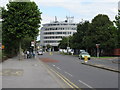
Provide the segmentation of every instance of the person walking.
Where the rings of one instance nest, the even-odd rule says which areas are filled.
[[[24,59],[27,59],[27,51],[25,49],[24,54]]]
[[[33,51],[33,58],[35,58],[35,51]]]
[[[27,59],[30,58],[30,53],[27,49]]]

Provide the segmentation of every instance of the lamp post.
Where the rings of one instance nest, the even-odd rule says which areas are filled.
[[[100,44],[96,44],[97,52],[97,57],[99,57],[99,48]]]

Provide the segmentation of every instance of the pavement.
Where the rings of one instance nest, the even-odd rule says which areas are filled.
[[[116,57],[104,58],[91,57],[91,60],[87,60],[89,61],[85,63],[84,60],[81,60],[81,63],[84,65],[86,65],[94,67],[103,69],[111,71],[120,73],[120,57]],[[79,56],[74,56],[77,57]],[[70,56],[72,56],[71,54]]]
[[[34,58],[30,59],[26,59],[18,60],[18,57],[14,57],[14,58],[9,59],[5,61],[2,63],[0,63],[0,87],[5,88],[69,88],[60,78],[56,76],[48,70],[44,64],[44,63],[39,60],[38,60],[37,56],[34,60]]]
[[[120,58],[116,57],[112,57],[114,58],[90,58],[92,59],[87,61],[89,62],[84,63],[86,62],[82,61],[82,64],[91,66],[99,68],[104,69],[111,71],[120,73],[120,69],[119,66],[120,68],[120,63],[119,62]]]

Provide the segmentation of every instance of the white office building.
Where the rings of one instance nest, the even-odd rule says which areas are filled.
[[[118,3],[118,16],[120,16],[120,11],[119,13],[120,7],[120,0]]]
[[[55,21],[49,23],[43,24],[43,27],[41,28],[40,39],[40,45],[45,47],[45,46],[49,44],[50,45],[55,49],[53,50],[57,50],[58,48],[59,41],[62,40],[62,37],[67,37],[71,35],[71,36],[75,33],[77,32],[77,24],[75,23],[73,23],[73,17],[67,17],[67,20],[59,22],[59,20],[58,22],[56,18],[55,17]]]

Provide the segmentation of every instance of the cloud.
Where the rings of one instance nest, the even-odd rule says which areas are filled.
[[[9,1],[7,0],[0,0],[0,7],[3,7],[4,5],[4,8]]]
[[[117,13],[118,8],[117,5],[119,0],[93,0],[95,1],[91,0],[73,0],[75,1],[71,0],[46,0],[48,1],[44,0],[39,1],[35,0],[35,2],[37,2],[40,8],[41,7],[49,7],[47,8],[52,7],[61,7],[66,9],[66,11],[67,9],[69,13],[74,13],[74,16],[75,14],[77,18],[79,16],[81,18],[88,19],[90,20],[94,16],[100,13],[101,14],[107,14],[110,18],[112,21]]]
[[[51,7],[56,7],[54,8],[58,7],[66,9],[68,14],[73,15],[78,18],[89,19],[89,20],[91,19],[96,15],[100,13],[101,14],[107,14],[110,18],[112,21],[117,13],[118,7],[118,1],[120,0],[32,0],[36,2],[36,4],[40,7],[38,8],[44,7],[48,8]],[[42,15],[45,15],[46,18],[43,18],[43,22],[48,22],[50,19],[50,21],[53,20],[55,15],[53,16],[49,15],[49,13],[45,14],[47,15],[44,14]],[[1,0],[0,3],[0,5],[5,6],[6,4],[7,2],[8,4],[8,0]],[[63,17],[62,14],[61,17]],[[60,12],[62,11],[57,11]]]

